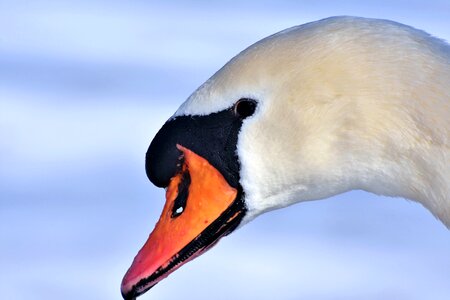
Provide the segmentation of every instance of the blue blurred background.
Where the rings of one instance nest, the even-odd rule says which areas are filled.
[[[122,277],[156,222],[164,202],[164,192],[148,183],[144,170],[144,156],[148,145],[157,130],[191,92],[242,49],[268,35],[288,27],[334,15],[355,15],[391,19],[423,29],[444,39],[450,39],[450,2],[446,0],[420,1],[235,1],[174,1],[170,2],[85,0],[61,1],[12,1],[0,1],[0,290],[2,299],[121,299],[119,288]],[[340,299],[450,299],[450,232],[420,205],[403,200],[386,198],[355,191],[326,200],[300,204],[262,216],[225,239],[211,251],[180,269],[147,293],[142,299]]]

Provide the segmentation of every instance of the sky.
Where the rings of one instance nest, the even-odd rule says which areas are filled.
[[[120,299],[120,282],[134,256],[143,244],[158,218],[164,202],[164,191],[152,186],[145,175],[144,162],[145,153],[152,138],[165,121],[192,92],[237,53],[263,37],[292,26],[334,15],[352,15],[390,19],[416,27],[450,41],[450,1],[234,1],[42,1],[0,0],[0,289],[4,299],[28,300],[53,299]],[[217,247],[179,269],[144,295],[141,299],[291,299],[450,299],[450,235],[447,229],[419,204],[404,200],[377,196],[360,191],[353,191],[326,200],[303,203],[265,214],[222,240]]]

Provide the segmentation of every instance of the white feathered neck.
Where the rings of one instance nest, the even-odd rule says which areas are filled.
[[[321,199],[353,189],[361,189],[378,194],[403,197],[420,202],[448,226],[450,225],[450,47],[443,42],[419,30],[390,21],[349,17],[335,17],[288,29],[256,43],[234,58],[203,85],[182,105],[175,115],[204,115],[230,107],[237,99],[250,96],[259,102],[256,114],[244,122],[239,138],[237,150],[241,165],[241,181],[245,194],[245,201],[248,208],[247,221],[266,211],[303,201]]]

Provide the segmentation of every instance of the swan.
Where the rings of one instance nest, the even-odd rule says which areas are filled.
[[[381,195],[406,198],[420,203],[449,228],[450,224],[450,45],[422,31],[392,21],[354,17],[333,17],[283,30],[260,41],[241,52],[196,90],[161,128],[152,141],[146,154],[146,172],[152,184],[166,189],[166,201],[160,219],[123,279],[121,289],[124,299],[135,299],[182,265],[211,248],[219,239],[263,213],[299,202],[321,199],[355,189],[359,189]]]

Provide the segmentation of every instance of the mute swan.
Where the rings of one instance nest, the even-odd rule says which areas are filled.
[[[142,294],[183,264],[206,251],[221,238],[262,213],[298,202],[326,198],[355,188],[378,194],[412,199],[422,204],[446,225],[450,225],[450,48],[448,44],[414,28],[390,21],[350,17],[334,17],[284,30],[260,41],[240,53],[195,91],[163,126],[152,141],[146,156],[146,170],[151,183],[166,188],[166,203],[159,221],[123,279],[121,289],[124,299],[132,299]]]

